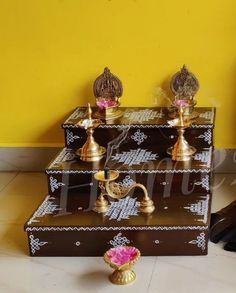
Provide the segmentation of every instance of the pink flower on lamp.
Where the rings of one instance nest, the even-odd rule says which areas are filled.
[[[112,248],[107,251],[104,256],[104,258],[105,262],[109,264],[111,267],[115,269],[115,270],[109,277],[111,282],[118,285],[124,285],[130,283],[134,281],[136,277],[136,275],[132,269],[131,270],[132,267],[139,258],[140,256],[140,252],[137,248],[128,246],[121,246],[113,248]]]
[[[184,107],[189,107],[190,105],[189,101],[185,99],[176,99],[173,101],[173,105],[176,107],[181,107],[186,108]]]
[[[131,247],[127,246],[124,247],[120,246],[122,247],[111,248],[107,253],[108,257],[110,258],[111,262],[119,266],[124,265],[122,264],[128,263],[132,261],[136,258],[138,254],[138,250],[134,247]]]
[[[106,99],[102,98],[102,99],[97,100],[97,105],[100,109],[104,109],[112,107],[115,107],[119,104],[114,100],[110,99]]]

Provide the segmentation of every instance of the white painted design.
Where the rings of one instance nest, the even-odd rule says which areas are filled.
[[[206,248],[206,244],[205,233],[203,232],[201,232],[200,235],[197,236],[197,239],[192,240],[188,242],[190,244],[197,245],[197,247],[201,249],[203,252]]]
[[[70,123],[74,123],[70,120],[80,119],[85,117],[87,109],[85,108],[77,108],[69,117],[65,122],[64,124]]]
[[[33,234],[30,234],[29,238],[30,242],[29,240],[31,252],[33,255],[37,252],[35,251],[39,251],[41,248],[43,246],[49,243],[45,241],[40,241],[39,238],[35,238]]]
[[[158,158],[158,154],[152,153],[152,151],[146,151],[148,150],[137,148],[139,149],[132,150],[125,152],[115,154],[111,159],[114,161],[119,161],[117,162],[122,163],[125,165],[131,166],[135,165],[139,165],[142,163],[146,163],[146,162],[155,160]]]
[[[137,144],[138,145],[142,144],[144,141],[145,140],[147,139],[147,135],[145,135],[145,133],[140,131],[140,129],[139,129],[131,136],[131,140],[132,138]]]
[[[139,122],[141,123],[146,122],[150,120],[162,118],[165,115],[161,112],[163,111],[157,111],[150,109],[145,109],[136,111],[132,111],[129,109],[125,111],[123,116],[129,120],[131,122]]]
[[[130,170],[126,169],[128,170],[119,170],[119,173],[124,174],[168,174],[168,173],[173,174],[192,173],[209,173],[212,171],[209,169],[189,169],[169,170]],[[46,170],[46,173],[49,174],[93,174],[97,172],[97,170]]]
[[[208,216],[209,198],[210,198],[208,194],[207,196],[200,200],[195,203],[192,203],[185,207],[184,208],[189,210],[192,213],[202,217],[202,218],[198,220],[206,224]]]
[[[209,169],[211,164],[212,151],[212,147],[210,147],[205,150],[195,154],[194,156],[194,160],[200,161],[202,163],[206,164]]]
[[[160,241],[156,239],[155,241],[154,239],[154,243],[157,245],[160,244]]]
[[[125,187],[129,187],[133,185],[135,182],[128,174],[122,181],[123,182],[119,182],[119,184]]]
[[[208,121],[212,123],[213,113],[212,109],[213,110],[212,108],[211,111],[207,111],[199,114],[200,119],[201,118],[205,118],[203,119],[210,120]]]
[[[172,127],[168,124],[142,124],[144,125],[138,124],[128,124],[130,125],[125,124],[121,124],[117,125],[113,124],[113,125],[106,124],[102,124],[97,128],[110,129],[117,129],[132,128],[170,128]],[[200,124],[202,125],[197,124],[193,124],[189,127],[192,128],[212,128],[215,127],[211,124]],[[64,129],[75,128],[81,128],[76,124],[64,124],[63,127]]]
[[[75,155],[72,149],[67,148],[63,148],[62,150],[57,156],[53,162],[49,165],[48,169],[55,168],[53,167],[58,167],[64,162],[71,161],[75,159]]]
[[[80,136],[72,134],[74,133],[68,129],[66,129],[66,137],[67,145],[71,145],[69,144],[72,143],[76,140],[80,138]]]
[[[193,184],[200,186],[206,190],[207,191],[211,190],[210,189],[210,177],[207,173],[204,177],[202,177],[201,181],[196,182]]]
[[[40,218],[44,216],[49,214],[53,214],[56,210],[57,211],[61,210],[57,204],[53,203],[54,197],[50,197],[50,195],[48,195],[37,210],[35,212],[28,222],[26,223],[29,225],[36,222],[40,222],[40,220],[36,220],[36,218]]]
[[[122,234],[121,232],[119,233],[115,236],[114,236],[113,240],[110,240],[109,243],[110,244],[114,247],[125,246],[128,244],[130,244],[130,240],[128,240],[124,235],[122,238]]]
[[[197,230],[204,231],[202,230],[207,230],[209,228],[206,226],[112,226],[106,227],[102,226],[92,227],[82,227],[74,226],[70,227],[66,226],[62,227],[56,227],[53,226],[49,227],[27,227],[26,230],[27,232],[34,231],[90,231],[88,232],[97,231],[130,231],[176,231],[181,230],[185,231],[189,230],[192,231]]]
[[[202,139],[210,145],[211,145],[212,141],[212,133],[211,129],[207,129],[204,133],[198,136],[197,138],[204,138]]]
[[[138,214],[138,208],[140,205],[140,204],[137,200],[137,198],[132,198],[128,196],[123,199],[119,199],[121,200],[111,202],[111,204],[108,210],[105,214],[105,216],[109,217],[109,220],[115,220],[120,221],[124,219],[129,219],[131,215],[132,216],[137,216]]]
[[[59,188],[59,187],[64,186],[65,186],[65,184],[61,182],[58,182],[57,179],[56,179],[51,176],[50,176],[49,180],[50,186],[51,191],[53,192]]]
[[[81,244],[81,242],[80,241],[76,241],[75,244],[75,246],[79,247]]]
[[[163,181],[165,182],[160,182],[160,185],[167,186],[165,185],[169,185],[169,182]]]

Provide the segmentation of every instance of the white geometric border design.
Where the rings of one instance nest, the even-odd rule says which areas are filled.
[[[90,227],[66,226],[54,227],[50,226],[52,227],[28,227],[27,226],[26,231],[87,231],[91,232],[96,231],[127,231],[131,230],[136,231],[176,231],[181,230],[185,231],[189,230],[193,231],[194,230],[198,230],[203,231],[208,229],[208,227],[206,226],[119,226],[114,226],[106,227],[100,226],[94,227]]]
[[[124,151],[121,153],[117,153],[113,156],[111,158],[112,161],[116,161],[119,163],[123,163],[123,165],[131,166],[136,165],[140,165],[141,163],[145,163],[150,161],[154,161],[157,160],[158,156],[158,154],[152,152],[145,149],[137,148],[139,149],[132,149],[128,151]]]
[[[84,118],[87,110],[86,108],[77,108],[68,118],[64,123],[64,124],[71,123],[70,120],[72,120],[80,118]]]
[[[56,178],[53,178],[53,176],[50,176],[49,181],[51,191],[53,192],[58,189],[60,188],[58,187],[65,186],[65,184],[61,182],[58,182]]]
[[[52,161],[48,167],[48,169],[55,167],[58,167],[61,163],[74,160],[75,159],[75,155],[72,149],[68,148],[63,148],[53,161]]]
[[[207,129],[204,133],[198,136],[197,138],[204,138],[202,139],[210,145],[211,145],[212,141],[212,133],[211,129]]]
[[[130,244],[131,241],[124,236],[122,238],[122,233],[120,232],[115,236],[114,236],[113,240],[110,240],[109,243],[111,245],[114,247],[125,246],[125,245]]]
[[[190,211],[192,213],[202,217],[202,218],[197,220],[200,222],[202,222],[206,224],[208,215],[209,200],[210,198],[209,194],[205,196],[207,197],[201,197],[203,198],[195,203],[192,203],[184,207],[184,209],[186,209]]]
[[[206,190],[207,191],[211,190],[210,189],[210,178],[209,174],[206,174],[202,179],[201,177],[201,181],[194,182],[194,185],[200,186]]]
[[[67,145],[70,145],[71,142],[72,144],[75,140],[80,139],[80,136],[72,134],[74,133],[68,129],[66,129],[66,137]]]
[[[211,110],[207,111],[204,112],[199,114],[199,117],[207,120],[212,124],[214,119],[214,110],[212,107]]]
[[[119,129],[128,128],[165,128],[171,128],[171,126],[167,124],[162,124],[158,125],[154,124],[148,124],[144,125],[140,124],[128,124],[130,125],[125,124],[113,125],[106,124],[102,124],[97,128],[108,129],[121,128]],[[201,125],[195,124],[193,124],[189,127],[192,128],[213,128],[214,126],[210,124]],[[62,128],[79,128],[79,126],[75,124],[67,124],[62,126],[64,127]]]
[[[41,248],[43,246],[49,243],[45,241],[40,241],[39,238],[35,238],[33,234],[30,234],[29,239],[30,249],[32,254],[34,255],[37,252],[35,251],[39,251]]]
[[[162,109],[159,111],[147,108],[145,109],[139,109],[139,110],[132,108],[134,109],[126,109],[123,115],[124,118],[128,119],[129,122],[138,122],[142,123],[147,122],[150,120],[163,118],[165,116],[162,111]]]
[[[119,182],[120,185],[124,187],[130,187],[131,186],[136,182],[128,175],[126,176],[125,177],[122,181],[123,182]]]
[[[123,219],[128,219],[132,216],[138,216],[139,212],[138,207],[139,209],[140,204],[141,203],[137,201],[137,198],[131,198],[130,196],[126,196],[126,197],[117,201],[115,201],[111,202],[111,203],[108,210],[105,214],[104,216],[107,217],[109,217],[109,220],[113,220],[120,221]]]
[[[190,169],[170,170],[132,170],[126,169],[128,170],[119,170],[119,173],[132,174],[164,174],[169,173],[173,174],[186,173],[210,173],[211,171],[211,169]],[[97,172],[99,170],[46,170],[46,173],[49,174],[93,174]]]
[[[32,225],[30,224],[37,222],[41,222],[38,220],[35,219],[38,218],[39,218],[49,214],[53,214],[54,211],[59,211],[60,209],[58,205],[53,203],[53,201],[55,198],[48,195],[44,200],[37,210],[35,212],[28,222],[27,221],[27,225]]]
[[[195,153],[194,158],[195,161],[199,161],[204,164],[206,164],[206,167],[209,168],[210,168],[212,160],[212,147],[208,147],[210,148],[204,148],[204,150],[200,152]]]
[[[145,135],[145,133],[140,131],[140,129],[137,129],[136,133],[135,131],[134,134],[131,136],[131,140],[132,138],[137,144],[138,145],[142,144],[147,138],[149,136]]]
[[[200,235],[197,236],[197,239],[192,240],[187,243],[194,245],[195,245],[203,251],[206,249],[206,244],[205,233],[203,232],[201,232]]]

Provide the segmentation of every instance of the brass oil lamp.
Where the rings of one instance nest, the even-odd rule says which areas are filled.
[[[110,281],[114,284],[119,285],[126,285],[131,283],[135,281],[136,277],[136,273],[133,271],[133,267],[136,262],[137,262],[141,255],[140,251],[135,247],[129,246],[119,246],[109,249],[104,255],[104,260],[114,271],[109,277]]]
[[[100,190],[101,190],[100,194],[95,203],[94,211],[101,213],[106,213],[109,208],[109,204],[105,197],[105,195],[118,200],[127,196],[132,189],[136,188],[140,188],[143,192],[144,195],[139,207],[140,212],[149,214],[153,212],[155,208],[153,201],[149,197],[146,187],[144,185],[134,182],[131,186],[127,187],[114,181],[119,177],[119,170],[112,170],[106,169],[103,171],[98,171],[94,176],[97,181],[98,179]]]
[[[175,98],[175,100],[185,100],[188,104],[189,105],[184,107],[183,116],[188,118],[189,119],[194,119],[198,117],[199,116],[198,112],[194,111],[194,108],[197,103],[194,97],[199,89],[199,82],[195,75],[189,71],[185,65],[184,65],[181,70],[174,75],[171,80],[170,87],[173,94]],[[178,107],[177,107],[173,105],[173,107],[169,114],[170,118],[176,118],[178,115]]]
[[[196,151],[195,147],[189,145],[184,136],[185,130],[186,128],[190,127],[191,123],[192,123],[190,119],[185,117],[184,114],[184,108],[186,107],[190,107],[191,105],[191,101],[175,100],[175,102],[173,102],[173,105],[178,108],[179,117],[169,121],[168,122],[172,127],[176,128],[178,133],[178,137],[177,141],[174,146],[168,149],[166,152],[172,156],[172,160],[177,161],[187,161],[191,160],[192,156]]]
[[[88,116],[86,119],[82,119],[76,124],[80,127],[86,130],[87,135],[87,139],[85,143],[81,148],[76,151],[76,155],[78,155],[82,161],[91,162],[100,160],[106,152],[106,148],[103,147],[98,144],[95,140],[93,136],[94,131],[102,122],[101,120],[92,118],[92,110],[90,106],[90,104],[88,104]]]
[[[123,87],[121,82],[118,77],[112,74],[108,68],[106,67],[101,75],[95,80],[93,88],[94,94],[96,100],[97,112],[94,113],[94,116],[103,120],[107,121],[111,121],[120,117],[124,113],[119,109],[120,103],[120,98],[123,92]]]

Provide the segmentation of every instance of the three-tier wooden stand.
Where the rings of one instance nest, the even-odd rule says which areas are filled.
[[[65,133],[65,146],[54,160],[49,165],[46,170],[49,191],[44,201],[25,224],[25,230],[28,236],[30,256],[102,256],[111,246],[128,245],[136,246],[140,250],[142,255],[202,255],[207,254],[211,199],[212,171],[213,133],[215,108],[195,108],[200,115],[190,128],[186,130],[186,140],[197,149],[190,162],[175,162],[167,155],[166,150],[175,143],[177,136],[176,130],[170,127],[167,122],[169,119],[166,108],[121,108],[124,114],[113,123],[99,125],[94,134],[96,141],[102,146],[107,147],[107,154],[99,162],[82,162],[75,155],[75,151],[84,144],[86,137],[86,132],[75,124],[86,115],[86,108],[77,108],[62,126]],[[112,201],[107,214],[99,214],[93,211],[95,201],[99,193],[98,183],[94,178],[94,174],[99,170],[103,170],[105,162],[108,168],[120,171],[120,176],[117,181],[127,186],[134,181],[144,184],[147,188],[150,196],[155,204],[156,210],[150,215],[139,213],[138,209],[141,193],[136,189],[130,196],[118,201]],[[123,139],[119,146],[119,137]],[[113,140],[112,144],[108,143]]]

